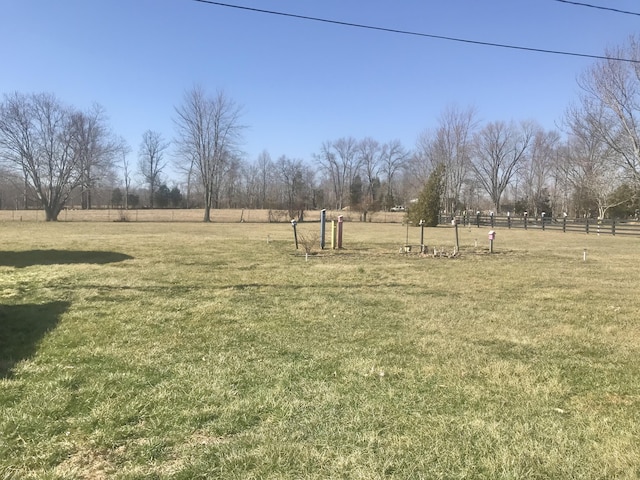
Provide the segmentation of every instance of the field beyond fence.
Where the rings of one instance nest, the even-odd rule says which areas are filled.
[[[58,221],[69,222],[202,222],[204,214],[204,209],[93,209],[89,210],[75,209],[65,209],[59,213]],[[288,211],[284,210],[252,209],[211,209],[211,221],[215,223],[240,223],[244,222],[253,223],[285,223],[291,220]],[[0,221],[45,221],[44,210],[0,210]],[[367,222],[378,223],[401,223],[405,217],[404,212],[376,212],[367,214]],[[339,215],[343,216],[344,221],[363,221],[363,213],[352,211],[337,211],[327,210],[327,220],[337,220]],[[320,210],[305,210],[304,215],[304,220],[309,222],[320,221]]]

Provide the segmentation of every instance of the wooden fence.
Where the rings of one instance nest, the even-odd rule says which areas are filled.
[[[477,214],[475,215],[465,215],[457,216],[456,219],[460,225],[479,228],[484,227],[513,229],[511,228],[548,230],[566,232],[576,232],[588,234],[596,234],[617,235],[640,236],[640,222],[633,220],[622,220],[608,219],[602,220],[590,218],[572,219],[565,217],[557,218],[541,216],[537,217],[521,216],[502,216]],[[440,224],[449,224],[453,221],[451,217],[440,216]]]

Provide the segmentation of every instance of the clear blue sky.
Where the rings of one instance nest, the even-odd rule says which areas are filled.
[[[130,143],[134,160],[144,130],[157,130],[170,140],[174,134],[172,118],[185,90],[197,83],[212,93],[221,88],[244,108],[246,159],[252,161],[265,149],[275,159],[281,155],[309,160],[323,142],[349,135],[359,139],[369,135],[381,142],[398,139],[412,149],[420,132],[436,126],[438,116],[448,105],[475,106],[484,121],[534,119],[546,128],[553,128],[577,93],[576,77],[595,60],[481,46],[339,26],[251,12],[185,0],[0,0],[0,92],[52,92],[65,102],[85,110],[95,101],[107,110],[113,130]],[[225,3],[375,26],[489,42],[600,55],[607,46],[616,46],[640,30],[640,17],[569,5],[552,0],[229,0]],[[593,4],[640,12],[637,0],[591,0]]]

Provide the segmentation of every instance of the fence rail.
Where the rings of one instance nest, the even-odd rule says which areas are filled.
[[[636,220],[594,219],[587,218],[579,219],[571,219],[567,217],[555,218],[542,216],[538,217],[518,216],[477,215],[463,215],[455,217],[460,225],[479,228],[484,227],[513,229],[511,228],[549,230],[567,232],[576,232],[590,234],[640,236],[640,222]],[[452,218],[450,217],[440,216],[440,224],[451,224]]]

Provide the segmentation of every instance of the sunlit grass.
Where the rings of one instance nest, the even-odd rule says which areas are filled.
[[[487,230],[460,227],[461,254],[454,258],[399,254],[408,233],[403,225],[345,223],[344,250],[316,250],[308,258],[295,249],[289,224],[138,224],[116,223],[51,224],[3,223],[0,275],[0,366],[0,478],[637,478],[640,474],[640,339],[637,258],[638,239],[533,231],[498,231],[494,255],[488,253]],[[453,253],[453,228],[426,229],[425,244]],[[312,234],[319,225],[302,223],[299,232]],[[411,228],[408,243],[419,244],[419,229]]]

